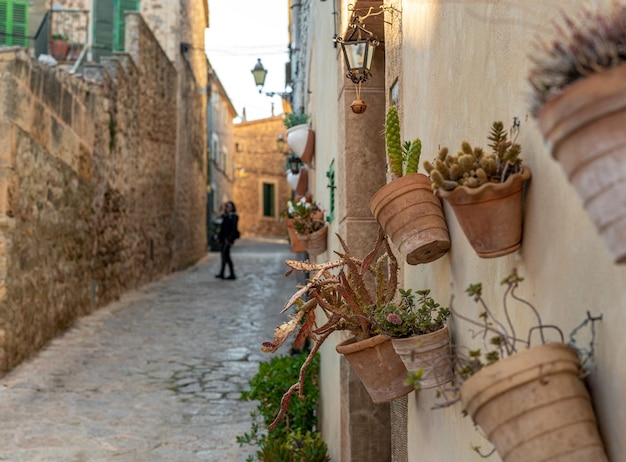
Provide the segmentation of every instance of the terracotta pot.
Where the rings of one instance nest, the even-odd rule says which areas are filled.
[[[404,363],[407,371],[413,372],[423,369],[421,384],[421,389],[428,389],[444,385],[453,379],[453,371],[449,339],[449,331],[447,325],[438,331],[422,335],[414,336],[406,338],[392,338],[391,341],[396,352]]]
[[[390,239],[406,259],[407,263],[413,265],[430,262],[440,258],[450,249],[450,243],[449,234],[440,199],[433,193],[430,180],[426,175],[415,173],[395,179],[378,190],[372,197],[369,204],[371,212]]]
[[[572,184],[616,263],[626,263],[626,132],[623,128],[626,124],[626,64],[610,70],[590,76],[567,87],[562,93],[551,99],[545,104],[538,118],[539,127],[553,156],[561,165],[568,179]]]
[[[355,338],[351,338],[336,346],[337,352],[344,355],[368,392],[374,403],[384,403],[406,395],[413,390],[413,386],[403,384],[407,376],[406,368],[394,350],[390,338],[380,335],[357,342]]]
[[[524,166],[521,173],[512,175],[503,183],[487,183],[477,188],[472,188],[461,186],[449,191],[438,189],[436,193],[449,203],[459,223],[471,245],[479,257],[490,258],[502,256],[513,252],[521,246],[523,214],[523,186],[531,177],[531,172],[529,168]]]
[[[289,242],[290,240],[291,251],[297,253],[306,253],[307,250],[302,241],[298,237],[293,225],[293,219],[286,219]]]
[[[303,234],[297,233],[298,237],[303,244],[307,251],[311,256],[315,256],[319,255],[327,250],[327,240],[328,226],[324,226],[323,228],[312,233],[308,234]]]
[[[306,124],[302,124],[291,127],[287,130],[287,143],[289,147],[306,165],[311,166],[315,148],[315,132]]]
[[[464,408],[494,446],[504,462],[585,461],[601,462],[608,461],[599,434],[590,398],[584,383],[579,377],[579,361],[576,352],[564,343],[552,343],[528,349],[487,366],[466,381],[461,388],[461,400]]]
[[[50,53],[55,59],[62,60],[66,60],[70,49],[69,42],[61,39],[52,39],[50,42]]]

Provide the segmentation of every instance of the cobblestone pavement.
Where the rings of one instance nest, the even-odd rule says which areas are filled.
[[[294,258],[287,244],[244,239],[237,242],[232,254],[238,277],[236,281],[215,279],[220,255],[213,252],[189,270],[173,274],[126,295],[120,300],[79,321],[75,327],[49,344],[47,348],[0,380],[0,460],[16,462],[131,462],[244,461],[253,448],[239,448],[234,437],[250,429],[249,412],[256,407],[254,403],[238,401],[239,395],[257,370],[259,361],[272,357],[260,351],[260,342],[271,339],[273,330],[281,321],[280,308],[297,283],[294,275],[285,278],[284,258]]]

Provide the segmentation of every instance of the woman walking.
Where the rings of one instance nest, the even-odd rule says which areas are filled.
[[[218,239],[221,245],[221,270],[216,276],[217,278],[234,280],[236,278],[230,253],[230,250],[235,240],[239,237],[238,224],[238,216],[236,212],[235,204],[231,201],[227,201],[224,206],[224,212],[222,216],[222,222],[220,230],[218,234]],[[224,272],[227,264],[230,275],[226,278]]]

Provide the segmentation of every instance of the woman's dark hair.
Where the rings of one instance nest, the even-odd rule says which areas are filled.
[[[234,202],[230,201],[229,201],[224,205],[230,205],[232,208],[232,212],[236,212],[236,208]]]

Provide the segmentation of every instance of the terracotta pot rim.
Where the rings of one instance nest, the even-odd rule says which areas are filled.
[[[559,352],[571,353],[571,360],[579,365],[579,360],[577,354],[570,345],[562,342],[551,342],[549,343],[536,345],[507,357],[484,367],[468,379],[462,384],[461,395],[463,401],[470,401],[472,396],[485,391],[490,384],[509,375],[506,371],[517,366],[525,364],[524,368],[515,371],[514,375],[521,375],[528,371],[536,368],[542,364],[547,364],[555,361],[554,357],[559,355]],[[470,398],[468,398],[467,389],[474,392],[469,394]],[[464,397],[463,390],[467,390]]]
[[[340,343],[336,346],[336,351],[341,354],[349,354],[354,352],[361,351],[365,349],[375,347],[387,341],[391,341],[391,339],[383,335],[379,334],[372,337],[367,338],[363,340],[359,340],[354,336],[351,337],[344,341]]]
[[[313,239],[328,231],[328,226],[326,223],[323,227],[318,230],[311,233],[307,233],[303,234],[296,232],[296,233],[300,239],[309,239],[307,240]]]
[[[441,189],[436,189],[436,194],[440,196],[444,199],[449,200],[461,197],[475,198],[477,199],[484,194],[490,191],[505,191],[513,188],[523,183],[531,178],[532,174],[530,168],[524,165],[521,172],[510,175],[504,183],[488,182],[476,188],[472,188],[465,186],[459,186],[450,191],[446,191]]]
[[[435,331],[424,334],[417,334],[406,337],[389,337],[393,340],[404,340],[418,338],[431,337],[441,333],[444,330],[448,329],[448,325],[446,322],[442,328]]]
[[[561,111],[565,109],[569,112],[573,112],[590,103],[594,103],[600,100],[613,98],[615,94],[622,94],[626,86],[626,82],[621,74],[626,73],[626,64],[619,65],[588,76],[577,80],[563,88],[563,90],[546,101],[541,108],[536,118],[541,132],[545,138],[555,127],[556,122],[551,115],[553,111]],[[589,95],[585,88],[593,81],[606,81],[607,85],[601,86],[600,92],[597,91]],[[617,100],[616,104],[623,106],[625,102]]]

